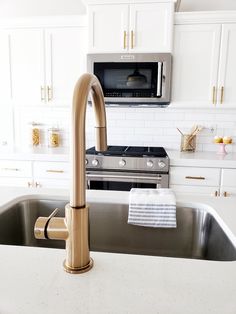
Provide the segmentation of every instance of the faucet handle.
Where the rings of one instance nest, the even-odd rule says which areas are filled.
[[[48,239],[47,229],[50,221],[58,212],[59,210],[59,208],[57,208],[47,217],[40,217],[36,220],[34,228],[34,234],[37,239]]]

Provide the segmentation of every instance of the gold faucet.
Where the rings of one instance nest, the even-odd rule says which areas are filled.
[[[88,224],[89,226],[88,207],[86,200],[85,148],[85,122],[88,97],[90,90],[95,115],[96,127],[95,125],[96,137],[96,151],[103,151],[107,149],[106,121],[106,117],[103,93],[99,82],[95,75],[86,73],[81,76],[76,85],[74,90],[72,112],[71,149],[70,153],[72,170],[71,175],[72,175],[70,199],[70,203],[65,206],[65,217],[54,217],[59,209],[55,209],[49,217],[39,217],[36,221],[34,229],[34,234],[37,239],[57,239],[66,241],[66,258],[63,265],[65,270],[70,273],[80,273],[85,272],[91,269],[93,265],[93,261],[90,257],[89,246],[89,237]]]

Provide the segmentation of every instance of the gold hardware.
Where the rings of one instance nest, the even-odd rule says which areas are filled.
[[[91,269],[93,265],[93,261],[90,257],[89,246],[89,217],[88,212],[89,208],[86,204],[86,197],[85,154],[85,119],[88,96],[90,91],[95,112],[96,148],[97,151],[103,151],[107,149],[106,132],[106,119],[104,99],[101,86],[98,80],[94,75],[86,73],[79,80],[76,85],[74,90],[72,111],[71,149],[72,178],[70,203],[65,206],[65,218],[55,217],[48,219],[48,217],[39,217],[35,224],[35,237],[40,239],[44,238],[66,240],[66,259],[63,265],[65,270],[70,273],[82,273]]]
[[[212,102],[215,106],[216,105],[217,99],[217,90],[215,86],[213,86],[213,89]]]
[[[5,167],[7,168],[2,168],[3,171],[20,171],[20,169],[16,168],[11,168]]]
[[[134,47],[134,32],[132,29],[131,34],[131,49],[135,48]]]
[[[40,88],[41,97],[41,101],[45,101],[45,89],[42,85]]]
[[[221,89],[221,93],[220,104],[223,104],[224,98],[224,88],[222,85]]]
[[[192,179],[201,180],[205,180],[205,177],[199,176],[186,176],[185,179]]]
[[[128,32],[124,31],[124,38],[123,36],[124,39],[123,44],[123,48],[126,49],[127,47],[126,43],[127,41],[127,33]]]
[[[223,192],[223,196],[226,197],[228,196],[228,194],[225,190],[225,192]]]
[[[215,197],[219,196],[218,195],[218,191],[216,190],[214,194]]]
[[[52,88],[48,86],[47,87],[47,95],[48,101],[51,101],[52,99]]]
[[[41,184],[37,182],[35,184],[36,188],[41,187]]]
[[[64,173],[64,171],[62,170],[49,170],[51,169],[45,171],[48,173]]]
[[[28,187],[33,187],[33,182],[27,182]]]

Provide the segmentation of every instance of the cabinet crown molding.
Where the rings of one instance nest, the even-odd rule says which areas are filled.
[[[175,25],[182,24],[200,24],[205,23],[203,24],[222,23],[235,23],[236,21],[236,11],[200,11],[198,12],[176,12],[174,15],[174,23]]]

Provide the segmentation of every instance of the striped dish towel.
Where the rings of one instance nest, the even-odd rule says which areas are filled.
[[[129,202],[129,207],[128,224],[130,224],[148,227],[165,228],[177,228],[176,217],[176,201],[174,192],[170,189],[166,189],[131,189],[130,193]]]

